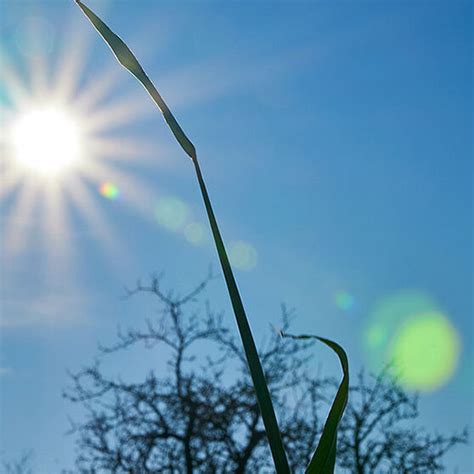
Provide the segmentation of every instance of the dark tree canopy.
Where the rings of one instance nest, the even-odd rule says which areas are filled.
[[[183,297],[163,292],[158,278],[153,278],[149,286],[138,285],[130,294],[149,293],[155,297],[161,313],[155,320],[148,320],[144,328],[120,331],[115,346],[101,347],[99,361],[71,376],[72,384],[65,392],[65,397],[86,409],[85,420],[73,423],[72,432],[76,435],[78,451],[76,465],[80,473],[273,473],[271,458],[253,389],[243,353],[231,330],[224,325],[221,316],[199,302],[208,280]],[[426,434],[411,423],[418,415],[418,398],[407,394],[385,373],[377,377],[368,377],[361,372],[352,391],[340,429],[337,464],[342,471],[358,473],[430,473],[443,472],[443,455],[454,446],[467,440],[466,432],[447,436]],[[336,390],[337,380],[319,377],[310,361],[312,342],[282,339],[275,332],[263,346],[260,354],[279,420],[285,446],[293,472],[303,472],[317,443],[327,411]],[[167,373],[150,372],[141,382],[129,382],[107,374],[100,361],[140,343],[151,350],[167,348],[168,368]],[[286,331],[290,323],[288,312],[283,307],[282,326]]]

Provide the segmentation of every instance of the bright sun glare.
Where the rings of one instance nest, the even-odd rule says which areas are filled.
[[[0,45],[0,213],[3,224],[0,253],[13,259],[40,245],[47,265],[55,269],[72,269],[78,246],[70,244],[79,234],[95,240],[109,263],[122,262],[127,255],[106,206],[113,205],[99,200],[118,201],[156,223],[155,213],[156,191],[148,186],[149,164],[158,167],[165,153],[155,137],[149,142],[135,126],[145,119],[156,116],[144,92],[133,85],[130,93],[117,87],[126,76],[111,57],[104,63],[105,67],[89,64],[88,41],[83,35],[95,40],[89,29],[79,17],[59,27],[45,17],[26,17],[15,28],[15,34],[8,36],[8,43]],[[187,239],[194,243],[202,242],[204,233],[197,223],[187,229]],[[187,213],[182,228],[187,224]],[[138,168],[145,164],[145,171]]]
[[[53,107],[43,107],[30,110],[18,116],[12,125],[11,134],[11,144],[13,148],[15,158],[24,166],[44,176],[49,177],[55,176],[77,163],[81,155],[81,131],[78,121],[64,109]]]
[[[133,162],[133,170],[153,157],[155,164],[161,150],[154,141],[139,140],[123,126],[146,117],[148,101],[138,99],[144,95],[133,87],[133,93],[117,93],[115,87],[123,73],[112,60],[110,65],[86,75],[88,56],[87,43],[82,36],[82,28],[73,21],[60,28],[45,18],[29,17],[19,24],[7,47],[0,45],[0,213],[2,219],[1,254],[14,258],[23,255],[28,249],[40,245],[45,258],[45,263],[56,271],[74,268],[75,247],[70,243],[79,230],[85,229],[99,245],[108,262],[114,262],[125,253],[112,220],[99,200],[104,198],[110,201],[118,200],[151,219],[155,218],[148,205],[155,199],[154,194],[136,174],[132,175],[129,165]],[[66,39],[61,41],[61,35],[67,33]]]

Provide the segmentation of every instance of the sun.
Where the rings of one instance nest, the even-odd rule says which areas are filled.
[[[45,269],[55,274],[80,267],[78,243],[93,240],[101,249],[100,254],[109,265],[123,267],[128,252],[123,242],[124,233],[117,230],[115,219],[125,207],[148,221],[183,233],[188,241],[196,245],[206,240],[200,222],[187,222],[191,215],[184,204],[185,222],[172,229],[157,216],[157,209],[162,203],[153,170],[170,166],[168,160],[176,151],[155,134],[151,139],[144,133],[151,124],[143,121],[156,120],[156,113],[144,91],[134,85],[129,91],[124,87],[127,77],[112,59],[99,66],[89,55],[89,38],[93,38],[88,28],[82,28],[83,21],[74,19],[60,27],[43,16],[25,17],[18,25],[7,48],[0,44],[0,220],[1,224],[0,255],[13,266],[38,248]],[[176,102],[183,107],[191,102],[175,89]],[[169,75],[169,89],[182,76]],[[201,100],[207,97],[193,96],[193,100]]]
[[[92,75],[88,73],[87,43],[72,22],[67,28],[67,38],[60,41],[61,30],[44,18],[20,24],[18,30],[25,42],[11,44],[8,50],[0,46],[0,218],[1,223],[0,256],[13,262],[39,247],[46,268],[53,273],[76,268],[76,246],[70,243],[79,236],[93,235],[107,262],[117,262],[117,256],[125,254],[121,238],[105,206],[114,206],[117,211],[125,206],[152,220],[154,215],[147,205],[154,200],[154,193],[137,169],[153,160],[154,167],[161,162],[155,158],[163,153],[156,140],[137,139],[135,130],[129,133],[127,124],[148,117],[139,91],[131,93],[116,90],[122,72],[115,66],[102,68]],[[54,50],[36,48],[40,43],[47,46],[52,37],[56,38]]]
[[[79,120],[64,107],[56,106],[37,106],[19,114],[12,124],[10,132],[10,143],[15,159],[28,169],[45,177],[55,177],[78,164],[83,146],[83,138]]]

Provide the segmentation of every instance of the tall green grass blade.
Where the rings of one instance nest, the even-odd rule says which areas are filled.
[[[147,91],[161,111],[170,129],[181,146],[191,159],[195,160],[196,156],[196,151],[194,146],[185,134],[162,98],[132,52],[122,39],[110,30],[108,26],[84,4],[80,0],[76,0],[76,2],[93,25],[109,46],[120,64],[137,78]]]
[[[290,470],[270,395],[256,347],[224,245],[200,168],[194,146],[184,133],[160,95],[126,44],[114,33],[88,8],[80,1],[76,0],[79,6],[112,50],[120,64],[128,70],[141,82],[163,114],[166,121],[175,137],[183,149],[194,162],[196,173],[212,231],[239,330],[265,428],[276,469],[277,474],[289,474]]]
[[[306,470],[306,474],[333,474],[335,466],[337,446],[337,429],[348,401],[349,383],[349,368],[347,355],[342,347],[334,341],[324,338],[312,335],[302,335],[296,336],[280,332],[282,337],[297,339],[316,339],[322,342],[331,348],[338,355],[343,371],[343,377],[330,410],[321,436],[315,452]]]
[[[211,204],[198,163],[195,160],[195,167],[217,249],[230,297],[239,330],[246,355],[247,361],[255,389],[257,398],[277,473],[286,474],[291,472],[281,438],[280,432],[265,377],[246,315],[227,255],[213,211]]]

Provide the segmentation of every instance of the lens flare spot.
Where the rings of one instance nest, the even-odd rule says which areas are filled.
[[[185,226],[184,235],[187,240],[191,243],[195,245],[199,245],[203,244],[206,240],[206,228],[201,223],[197,222],[192,222]]]
[[[241,241],[230,242],[229,249],[229,255],[230,263],[237,269],[245,271],[249,271],[253,269],[257,264],[258,255],[256,250],[253,246],[248,243]]]
[[[375,305],[369,316],[363,335],[367,361],[374,370],[379,370],[383,365],[392,364],[394,370],[399,376],[400,383],[407,388],[429,392],[437,389],[449,381],[456,371],[461,348],[460,339],[455,329],[431,297],[418,291],[405,291],[382,299]]]
[[[460,348],[459,338],[455,330],[446,318],[441,313],[427,313],[418,315],[404,324],[394,337],[390,351],[396,368],[399,374],[401,383],[409,388],[426,391],[431,391],[440,387],[453,375],[458,363]]]
[[[355,301],[355,298],[349,293],[345,291],[339,291],[335,293],[334,298],[335,303],[338,308],[344,311],[348,311],[352,309],[354,305]]]
[[[155,211],[155,215],[157,220],[160,225],[169,230],[175,232],[181,230],[184,226],[189,213],[187,205],[179,199],[174,197],[163,197],[157,203]]]
[[[100,194],[104,197],[108,199],[113,200],[117,199],[120,195],[120,192],[117,186],[109,182],[106,182],[102,183],[99,189]]]
[[[367,330],[366,337],[367,346],[370,348],[376,348],[381,346],[387,342],[388,334],[386,328],[381,325],[374,325]]]

